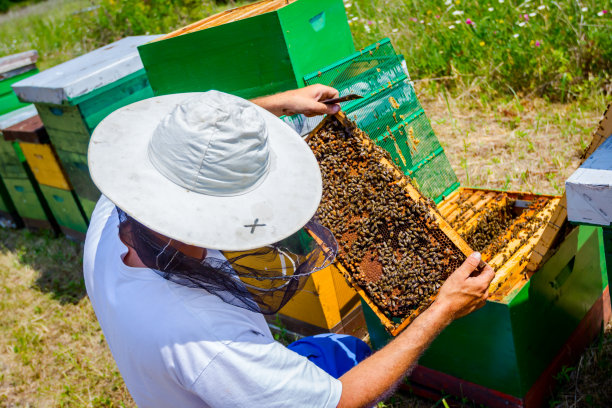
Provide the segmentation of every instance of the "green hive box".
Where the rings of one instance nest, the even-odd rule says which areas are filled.
[[[227,12],[193,24],[196,28],[173,33],[159,40],[140,46],[139,51],[151,85],[156,95],[216,89],[246,98],[252,98],[304,86],[303,75],[351,54],[355,50],[342,0],[298,0],[292,2],[266,1],[231,10],[231,19],[223,18]]]
[[[45,198],[62,232],[69,238],[79,241],[84,241],[88,226],[85,221],[85,217],[79,203],[75,193],[71,190],[65,190],[49,186],[40,185],[41,193]]]
[[[154,35],[127,37],[21,81],[12,85],[20,100],[34,103],[51,141],[68,175],[87,218],[90,217],[100,194],[91,180],[87,166],[87,148],[91,134],[99,122],[116,109],[137,101],[153,96],[136,47],[158,37]]]
[[[0,116],[27,105],[19,100],[11,88],[11,85],[23,79],[38,73],[38,70],[35,64],[38,58],[38,53],[32,50],[0,58]]]
[[[608,286],[601,228],[581,226],[574,229],[551,258],[523,285],[501,301],[489,302],[481,309],[454,322],[439,335],[419,361],[419,367],[413,374],[417,389],[423,380],[431,386],[433,376],[439,385],[438,393],[453,393],[458,386],[463,388],[463,395],[491,406],[541,406],[551,391],[540,383],[547,383],[542,376],[552,376],[561,369],[560,361],[568,365],[573,363],[565,354],[569,351],[579,352],[601,328],[605,308],[610,306],[603,303],[602,293]],[[391,339],[378,319],[364,304],[364,311],[372,343],[376,349],[382,347]]]
[[[600,331],[603,319],[610,313],[604,244],[606,237],[600,228],[582,226],[571,231],[550,258],[532,274],[526,268],[524,277],[511,284],[508,290],[503,289],[480,310],[451,324],[434,342],[421,359],[412,377],[412,389],[421,395],[437,398],[449,394],[472,399],[479,403],[495,407],[540,407],[547,396],[555,374],[561,369],[561,364],[572,364],[575,357]],[[384,39],[355,54],[305,76],[306,84],[321,83],[337,87],[341,95],[357,93],[365,98],[343,104],[343,111],[376,143],[387,150],[395,164],[415,182],[425,196],[444,206],[459,191],[468,191],[461,187],[412,87],[403,58],[395,53],[388,39]],[[378,350],[392,338],[380,319],[366,303],[362,302],[371,342]],[[487,190],[475,190],[470,194],[488,194]],[[410,140],[411,135],[420,142],[415,147]],[[293,118],[285,118],[290,125]]]

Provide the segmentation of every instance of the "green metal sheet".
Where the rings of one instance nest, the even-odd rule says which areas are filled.
[[[354,50],[350,33],[347,28],[348,24],[341,0],[299,0],[280,9],[218,26],[142,45],[139,51],[154,93],[158,95],[215,89],[248,98],[271,94],[301,86],[303,82],[301,76],[310,68],[321,67],[347,55]]]
[[[69,191],[43,185],[40,185],[41,191],[47,202],[53,215],[60,227],[65,227],[69,229],[80,233],[85,234],[87,230],[87,224],[85,216],[79,202],[77,201],[76,196],[73,191]]]

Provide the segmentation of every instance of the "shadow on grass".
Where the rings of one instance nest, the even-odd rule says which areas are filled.
[[[38,275],[33,285],[42,292],[50,293],[52,297],[62,303],[78,303],[86,294],[82,270],[82,244],[73,242],[62,236],[56,237],[49,231],[42,231],[34,232],[24,229],[16,230],[0,228],[0,252],[5,253],[10,253],[14,254],[19,264],[31,267]]]

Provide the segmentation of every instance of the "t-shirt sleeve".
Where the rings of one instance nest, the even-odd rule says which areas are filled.
[[[262,343],[243,341],[229,343],[226,348],[214,358],[193,384],[193,391],[210,407],[286,407],[290,406],[305,407],[336,407],[339,402],[342,390],[342,383],[328,374],[306,358],[288,349],[277,342]]]

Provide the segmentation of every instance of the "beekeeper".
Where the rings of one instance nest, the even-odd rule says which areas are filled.
[[[215,91],[158,96],[116,110],[96,127],[89,145],[89,168],[94,182],[103,194],[93,212],[84,250],[84,272],[87,291],[113,356],[134,400],[140,407],[367,407],[383,397],[402,379],[433,339],[451,321],[483,305],[494,272],[488,267],[478,275],[473,273],[481,258],[474,254],[444,283],[435,302],[389,345],[360,362],[368,354],[359,340],[345,336],[318,336],[329,342],[321,347],[324,363],[315,361],[309,352],[305,357],[275,341],[262,314],[276,312],[300,289],[310,274],[332,263],[338,245],[329,231],[312,220],[321,198],[322,184],[318,165],[306,142],[275,116],[288,113],[320,114],[337,112],[338,105],[327,106],[318,101],[337,96],[337,90],[322,86],[313,86],[252,101]]]

